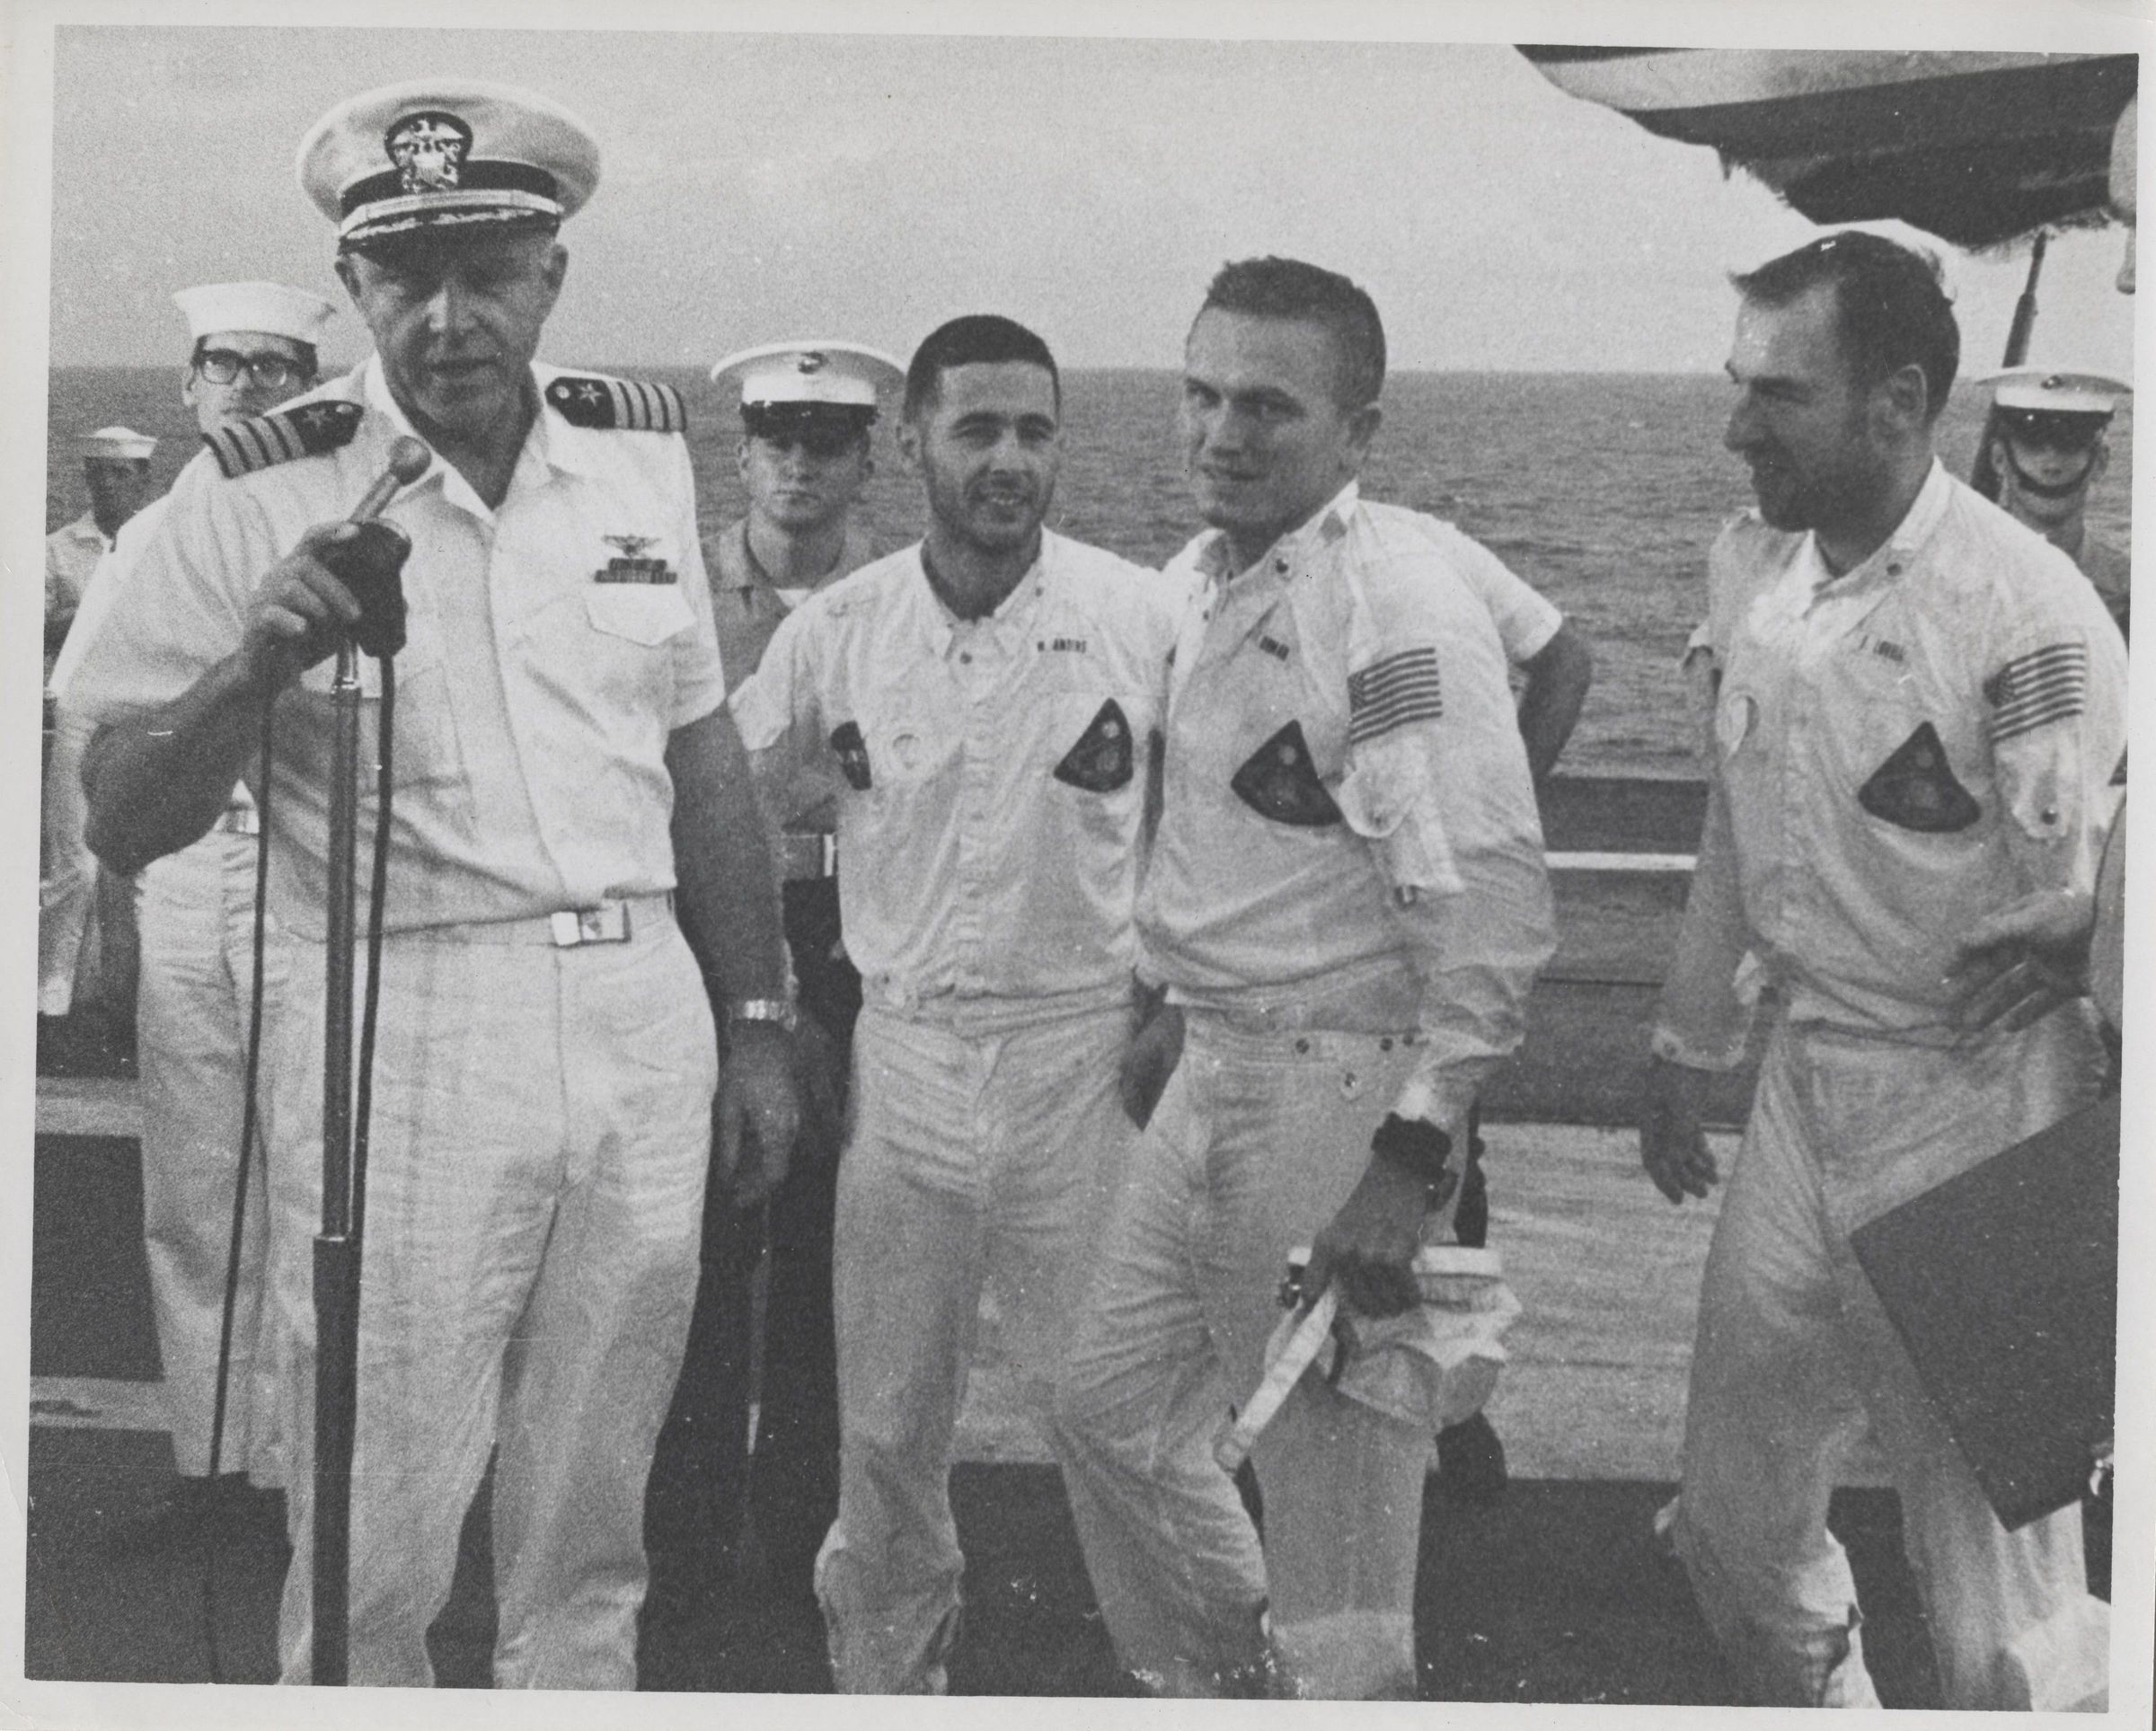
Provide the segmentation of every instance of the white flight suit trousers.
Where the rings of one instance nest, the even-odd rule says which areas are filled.
[[[449,1594],[464,1513],[498,1444],[492,1515],[499,1631],[493,1663],[496,1686],[628,1690],[635,1684],[636,1619],[647,1580],[641,1506],[653,1449],[679,1367],[694,1295],[717,1065],[714,1028],[697,966],[661,899],[632,903],[630,941],[553,949],[540,921],[392,936],[385,941],[365,1218],[351,1547],[349,1681],[354,1684],[425,1685],[432,1681],[424,1635]],[[320,1225],[324,946],[293,941],[271,1097],[272,1298],[287,1433],[293,1559],[285,1586],[279,1640],[285,1682],[311,1676],[314,1325],[311,1257]]]
[[[240,1151],[252,986],[255,838],[214,830],[190,846],[149,864],[137,881],[140,975],[137,1024],[141,1107],[145,1238],[168,1418],[179,1473],[196,1477],[208,1472],[216,1376]],[[283,1484],[276,1451],[273,1394],[257,1381],[268,1364],[257,1353],[269,1218],[261,1159],[247,1162],[248,1184],[219,1470],[249,1474],[258,1485]],[[272,939],[266,954],[264,1052],[270,1051],[283,950]]]
[[[97,861],[84,842],[88,804],[81,782],[84,755],[95,725],[63,710],[56,724],[49,758],[43,768],[40,833],[38,1014],[57,1018],[69,1014],[96,899]]]
[[[1191,1010],[1181,1062],[1133,1157],[1130,1181],[1098,1252],[1101,1268],[1078,1328],[1056,1409],[1074,1513],[1106,1622],[1122,1662],[1156,1693],[1208,1695],[1246,1688],[1268,1662],[1259,1615],[1267,1615],[1281,1692],[1321,1700],[1414,1697],[1412,1607],[1424,1479],[1434,1426],[1409,1424],[1339,1394],[1312,1375],[1300,1381],[1250,1454],[1265,1504],[1264,1545],[1212,1451],[1233,1400],[1245,1400],[1259,1381],[1290,1250],[1307,1245],[1346,1200],[1367,1166],[1372,1139],[1418,1055],[1412,1038],[1329,1032],[1243,1034]]]
[[[2086,1594],[2079,1507],[2007,1532],[1928,1401],[1848,1242],[1854,1227],[2061,1118],[2093,1097],[2098,1073],[2094,1035],[2075,1005],[2017,1035],[1997,1036],[1963,1053],[1811,1028],[1777,1029],[1710,1250],[1691,1374],[1676,1543],[1701,1606],[1749,1702],[1760,1705],[1877,1707],[1863,1662],[1854,1589],[1845,1554],[1825,1523],[1842,1457],[1867,1419],[1900,1495],[1908,1553],[1927,1616],[1948,1709],[2063,1709],[2102,1702],[2107,1689],[2108,1609]]]
[[[1045,1421],[1063,1351],[1135,1134],[1121,1108],[1116,1083],[1131,1019],[1119,991],[1070,1008],[1009,1001],[897,1011],[868,1002],[854,1034],[854,1126],[840,1164],[835,1239],[835,1300],[842,1448],[840,1510],[817,1562],[836,1686],[850,1693],[941,1693],[959,1612],[962,1560],[948,1495],[950,1448],[976,1341],[984,1287],[994,1295],[1000,1336],[1023,1395]]]

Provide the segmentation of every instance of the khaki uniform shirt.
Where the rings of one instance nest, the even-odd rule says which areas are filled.
[[[2127,550],[2090,530],[2085,530],[2080,555],[2076,562],[2096,590],[2122,634],[2128,631],[2130,614],[2130,557]]]

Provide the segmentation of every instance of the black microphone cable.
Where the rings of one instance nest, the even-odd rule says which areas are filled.
[[[266,981],[267,878],[274,743],[274,693],[264,697],[261,718],[249,1020],[244,1066],[242,1126],[236,1170],[216,1375],[208,1476],[212,1496],[218,1479],[226,1413],[238,1289],[241,1278],[250,1163],[262,1158],[267,1195],[266,1152],[259,1138],[258,1090]],[[216,1562],[223,1548],[215,1534],[204,1532],[202,1594],[203,1630],[211,1682],[225,1682],[216,1617]],[[257,1320],[268,1307],[270,1295],[265,1290]]]
[[[223,1303],[208,1461],[208,1483],[217,1483],[227,1403],[238,1291],[242,1274],[249,1165],[258,1156],[264,1161],[267,1206],[267,1150],[259,1135],[259,1077],[266,988],[267,883],[274,736],[272,695],[264,701],[261,715],[250,1005],[240,1146]],[[373,841],[368,903],[367,961],[353,1117],[352,1233],[362,1248],[374,1061],[376,1041],[393,782],[394,658],[380,658],[381,698],[377,720],[376,819]],[[216,1615],[217,1560],[224,1549],[216,1536],[205,1532],[201,1595],[203,1631],[211,1682],[226,1682]],[[257,1324],[272,1304],[266,1275]]]

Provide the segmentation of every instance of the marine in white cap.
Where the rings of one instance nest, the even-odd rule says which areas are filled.
[[[841,941],[833,800],[826,795],[785,801],[791,817],[779,838],[787,933],[803,1013],[796,1044],[806,1110],[794,1161],[774,1195],[757,1184],[711,1190],[699,1292],[682,1374],[658,1446],[649,1492],[654,1612],[667,1619],[729,1586],[739,1559],[761,1559],[759,1591],[815,1627],[812,1563],[837,1508],[839,1440],[832,1294],[832,1243],[836,1170],[860,982]],[[816,337],[759,345],[721,358],[711,375],[738,404],[741,431],[736,455],[749,509],[703,543],[722,658],[731,686],[753,675],[780,623],[802,599],[881,555],[860,505],[875,466],[871,445],[882,400],[903,388],[904,367],[879,349]],[[759,1407],[752,1462],[747,1369],[752,1360],[750,1276],[765,1267]],[[753,1516],[756,1543],[744,1547],[744,1521]]]
[[[191,842],[215,822],[272,705],[277,737],[264,780],[272,906],[287,971],[276,1051],[264,1070],[272,1214],[268,1326],[279,1371],[293,1545],[279,1637],[286,1680],[314,1674],[312,1238],[319,1225],[331,651],[364,610],[335,571],[349,515],[414,439],[431,459],[383,512],[411,538],[389,762],[393,780],[376,1053],[352,1501],[349,1681],[427,1684],[426,1631],[449,1593],[463,1517],[496,1444],[497,1684],[616,1690],[634,1685],[644,1482],[689,1319],[710,1134],[782,1162],[794,1130],[788,978],[773,865],[723,689],[679,398],[667,387],[552,368],[533,358],[568,267],[556,229],[593,191],[599,154],[584,125],[548,98],[494,84],[432,79],[371,92],[338,105],[300,146],[300,183],[340,233],[337,269],[376,346],[362,367],[277,411],[210,435],[70,687],[102,728],[87,761],[93,844],[126,870]],[[391,688],[372,655],[361,661],[370,739]],[[722,1088],[704,973],[733,1023]],[[358,829],[377,823],[369,775]]]
[[[2089,578],[2123,632],[2128,629],[2130,604],[2128,549],[2091,530],[2086,516],[2090,493],[2108,470],[2108,431],[2118,404],[2132,391],[2129,384],[2096,371],[2025,366],[1992,374],[1993,413],[1990,429],[1992,463],[2000,486],[1998,502],[2013,516],[2068,554]]]
[[[123,1012],[117,990],[120,971],[105,966],[95,914],[99,889],[96,865],[84,841],[84,814],[79,786],[80,740],[64,737],[56,727],[44,765],[41,807],[38,1011],[56,1034],[66,1026],[68,1047],[95,1045],[110,1038],[111,1019]],[[110,426],[76,436],[75,442],[91,505],[80,517],[51,532],[46,539],[44,585],[44,672],[49,700],[57,659],[73,630],[93,572],[122,525],[139,509],[149,488],[149,459],[157,440],[124,427]],[[59,1022],[79,1009],[84,1012],[73,1025]],[[78,973],[84,988],[77,1003]]]
[[[131,890],[140,971],[134,1021],[143,1117],[144,1226],[165,1411],[178,1470],[159,1504],[121,1532],[119,1547],[134,1553],[219,1536],[282,1534],[283,1509],[266,1491],[284,1482],[274,1442],[267,1354],[257,1356],[269,1217],[261,1161],[251,1161],[226,1402],[220,1430],[216,1417],[216,1384],[243,1117],[246,1043],[250,1015],[258,814],[243,781],[208,835],[144,867]],[[336,309],[323,296],[278,283],[244,281],[199,285],[173,295],[190,342],[179,393],[206,437],[277,407],[315,384],[323,335]],[[67,687],[122,586],[119,574],[161,528],[170,495],[154,499],[126,525],[94,573],[51,681],[60,712],[55,753],[67,753],[75,782],[93,724],[68,701]],[[271,950],[266,996],[273,1004],[277,951]]]

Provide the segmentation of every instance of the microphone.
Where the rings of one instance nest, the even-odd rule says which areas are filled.
[[[354,524],[374,520],[402,488],[416,481],[425,472],[433,457],[429,448],[415,437],[401,436],[391,446],[387,470],[367,490],[348,519]]]
[[[367,490],[348,520],[351,533],[318,549],[316,558],[352,592],[362,611],[349,635],[361,649],[379,659],[394,655],[405,643],[405,605],[400,575],[411,549],[409,536],[397,525],[381,520],[380,514],[401,489],[420,478],[432,462],[432,453],[423,442],[409,436],[397,438],[391,447],[387,470]]]

